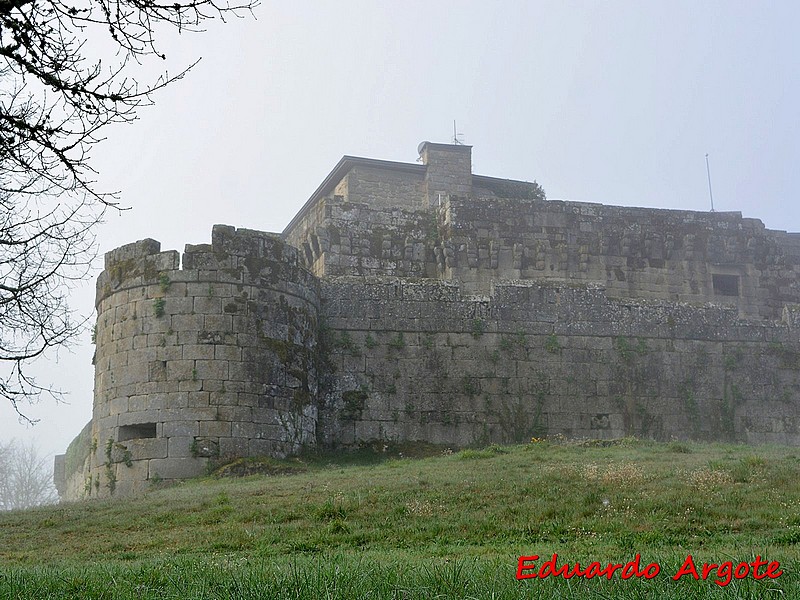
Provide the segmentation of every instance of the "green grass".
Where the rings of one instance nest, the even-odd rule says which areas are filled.
[[[792,448],[653,443],[625,440],[615,444],[536,444],[447,453],[427,458],[386,458],[385,454],[330,457],[280,463],[270,461],[269,475],[192,481],[138,498],[97,501],[0,514],[0,598],[429,598],[800,598],[800,580],[796,571],[800,538],[800,450]],[[654,580],[515,579],[518,556],[536,554],[546,559],[557,552],[561,563],[627,562],[640,553],[643,563],[658,562],[662,572]],[[689,553],[697,562],[752,561],[757,555],[781,563],[784,573],[779,579],[735,580],[723,588],[709,581],[670,580]]]

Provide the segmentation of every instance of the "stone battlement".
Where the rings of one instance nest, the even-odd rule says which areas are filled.
[[[453,447],[525,441],[533,436],[554,435],[608,439],[621,436],[800,444],[800,284],[800,235],[768,230],[761,222],[738,214],[630,208],[547,200],[539,184],[472,175],[470,147],[425,143],[420,146],[422,165],[344,157],[281,235],[215,225],[210,244],[187,245],[182,255],[148,239],[110,251],[97,283],[96,378],[92,421],[58,462],[59,490],[69,499],[141,492],[154,482],[204,474],[208,465],[241,456],[285,456],[310,447],[353,447],[377,441],[421,441]]]

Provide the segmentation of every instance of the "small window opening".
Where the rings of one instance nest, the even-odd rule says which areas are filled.
[[[712,276],[713,290],[715,295],[730,296],[739,296],[739,275],[729,275],[713,274]]]
[[[149,438],[156,438],[156,423],[142,423],[140,424],[128,425],[119,427],[118,436],[118,441],[122,442],[127,440]]]

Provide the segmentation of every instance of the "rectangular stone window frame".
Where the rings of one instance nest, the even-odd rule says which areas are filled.
[[[139,423],[119,426],[118,433],[118,442],[137,439],[142,439],[157,438],[157,432],[156,423]]]
[[[740,276],[733,274],[712,274],[712,281],[714,296],[740,297],[741,288]]]

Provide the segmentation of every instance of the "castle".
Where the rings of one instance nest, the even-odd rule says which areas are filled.
[[[209,464],[235,457],[288,455],[312,447],[355,447],[366,442],[421,441],[452,447],[525,441],[542,434],[604,439],[633,435],[657,439],[693,439],[800,445],[800,235],[773,230],[739,213],[641,209],[547,200],[538,184],[472,175],[470,146],[421,143],[419,165],[345,156],[280,235],[215,225],[210,244],[187,245],[182,256],[149,238],[108,252],[97,286],[95,399],[92,420],[56,462],[56,483],[64,499],[138,493],[155,482],[203,475]]]

